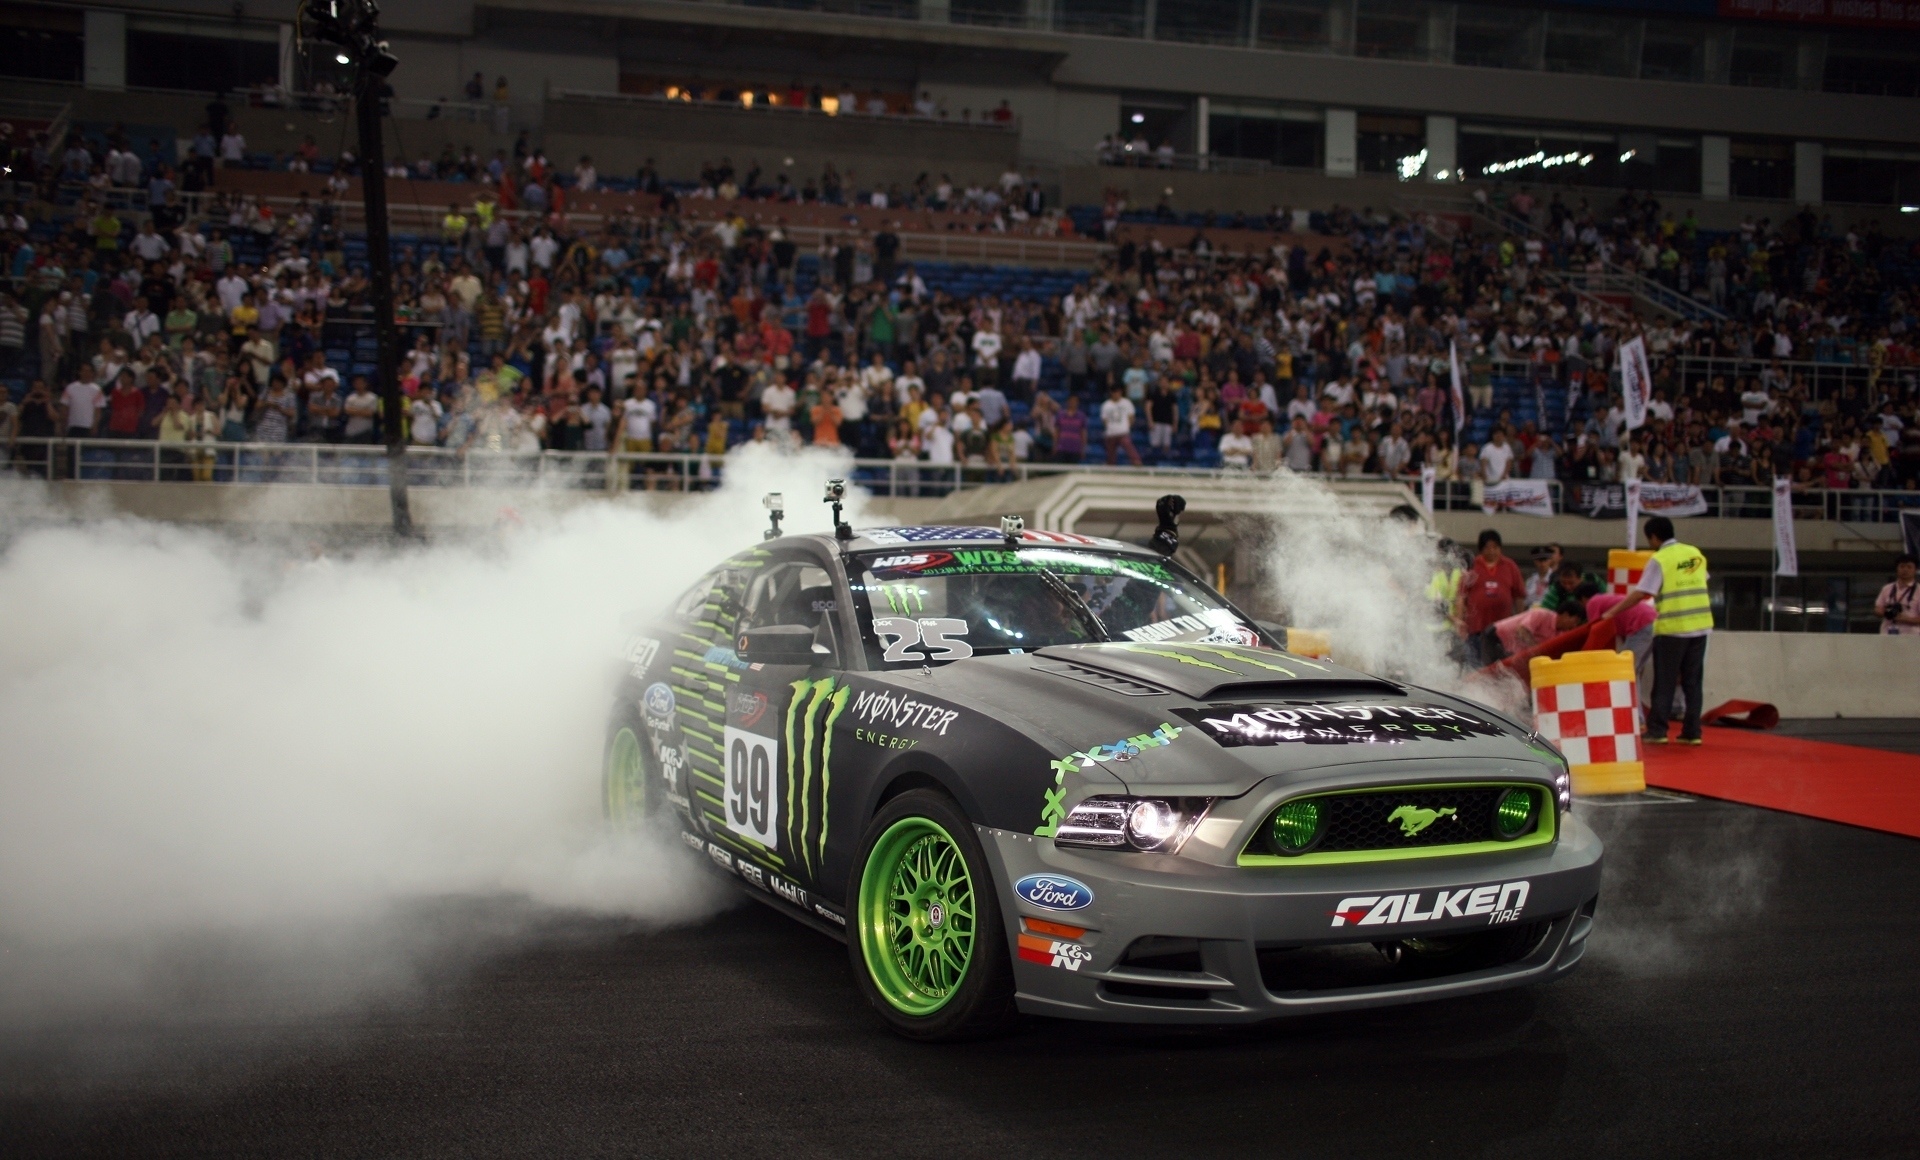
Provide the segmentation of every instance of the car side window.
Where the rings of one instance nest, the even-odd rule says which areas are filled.
[[[748,594],[746,613],[741,622],[742,630],[775,625],[802,626],[814,631],[815,652],[831,658],[827,663],[844,668],[839,640],[836,589],[830,571],[811,560],[789,560],[770,565],[755,580]]]

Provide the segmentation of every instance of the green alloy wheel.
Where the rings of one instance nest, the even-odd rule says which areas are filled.
[[[952,998],[970,966],[976,931],[974,886],[957,843],[941,825],[923,817],[908,817],[892,824],[869,854],[860,899],[861,935],[877,989],[890,1004],[909,1015],[923,1016],[938,1010]]]
[[[636,825],[647,816],[647,790],[646,767],[642,745],[631,726],[621,726],[609,743],[605,762],[604,787],[606,816],[617,825]]]
[[[947,796],[931,790],[914,790],[887,803],[869,826],[852,891],[854,927],[849,943],[856,973],[875,1008],[898,1032],[921,1040],[973,1037],[998,1031],[1012,1019],[1012,980],[1005,935],[990,876],[971,825]]]

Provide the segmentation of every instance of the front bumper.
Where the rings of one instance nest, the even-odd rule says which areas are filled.
[[[1584,952],[1601,879],[1602,844],[1587,827],[1567,815],[1554,843],[1524,850],[1378,863],[1268,867],[1219,866],[1184,857],[1060,849],[1048,838],[984,827],[978,829],[1003,899],[1020,1008],[1028,1013],[1114,1022],[1245,1023],[1292,1015],[1356,1009],[1479,993],[1558,978],[1572,969]],[[1415,946],[1502,930],[1514,932],[1510,953],[1473,969],[1371,972],[1358,986],[1320,979],[1297,986],[1271,964],[1290,951],[1323,952],[1416,940]],[[1091,892],[1091,902],[1069,911],[1038,906],[1015,893],[1014,884],[1035,875],[1071,877]],[[1177,970],[1139,964],[1142,948],[1180,947]],[[1060,924],[1086,930],[1079,938],[1061,935]]]

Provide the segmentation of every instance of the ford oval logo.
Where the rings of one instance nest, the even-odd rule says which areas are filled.
[[[1015,883],[1014,890],[1021,899],[1036,906],[1052,910],[1069,911],[1083,909],[1092,903],[1095,893],[1086,885],[1070,877],[1047,874],[1036,874],[1024,877]]]

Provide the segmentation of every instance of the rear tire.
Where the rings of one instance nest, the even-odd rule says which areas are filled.
[[[928,1042],[972,1039],[1003,1033],[1016,1022],[1012,968],[997,892],[973,826],[950,798],[933,789],[907,791],[883,805],[864,833],[849,884],[849,955],[859,987],[892,1030],[907,1038]]]

